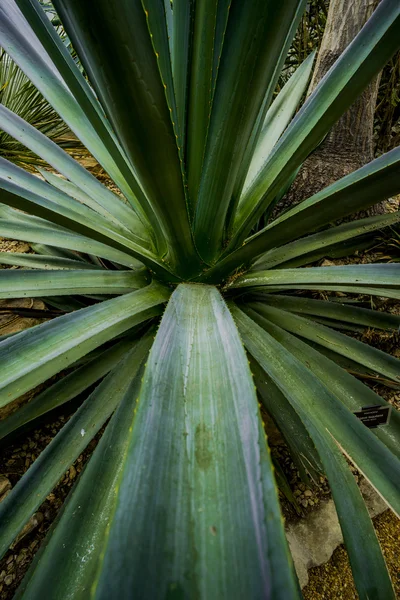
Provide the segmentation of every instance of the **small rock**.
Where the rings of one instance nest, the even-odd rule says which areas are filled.
[[[10,585],[12,584],[13,580],[13,576],[11,575],[7,575],[4,580],[5,585],[9,586]]]
[[[304,500],[306,499],[302,500],[301,499],[301,503],[303,507],[307,507],[308,505],[308,500]]]
[[[304,496],[307,497],[311,497],[312,495],[312,491],[307,489],[306,491],[305,489]]]
[[[5,476],[1,475],[0,476],[0,502],[3,498],[3,496],[7,491],[11,489],[11,484],[9,480]]]
[[[30,533],[38,526],[43,522],[44,518],[43,514],[39,512],[34,514],[26,524],[11,546],[13,549],[24,537]]]
[[[69,477],[71,480],[75,478],[77,473],[75,467],[72,465],[69,470]]]

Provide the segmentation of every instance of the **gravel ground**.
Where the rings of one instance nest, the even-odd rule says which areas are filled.
[[[343,545],[336,549],[331,558],[327,563],[309,570],[309,583],[303,590],[304,600],[355,600],[359,598],[354,585],[347,553]],[[400,598],[400,520],[388,509],[374,520],[375,529],[383,551],[389,570],[397,597]]]
[[[22,531],[16,541],[0,562],[0,600],[10,600],[28,568],[43,539],[81,471],[97,445],[101,432],[89,444],[85,450],[77,459],[64,475],[54,490],[50,493]],[[68,420],[70,415],[60,416],[54,422],[48,423],[33,431],[28,436],[0,452],[0,502],[8,494],[22,476]]]

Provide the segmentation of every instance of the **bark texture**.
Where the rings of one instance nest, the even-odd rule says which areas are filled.
[[[288,208],[309,197],[335,181],[363,166],[374,158],[373,130],[375,109],[380,77],[377,77],[335,125],[320,146],[307,158],[289,191],[276,208],[274,218]],[[351,42],[371,15],[378,2],[374,0],[331,0],[323,39],[308,92],[310,94],[332,65]],[[356,216],[360,217],[384,212],[382,205],[378,205]]]

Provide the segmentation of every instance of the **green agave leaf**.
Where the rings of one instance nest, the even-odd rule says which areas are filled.
[[[6,264],[16,266],[22,266],[35,269],[47,269],[51,270],[56,269],[92,269],[90,270],[96,269],[95,265],[79,260],[74,260],[45,255],[39,256],[32,254],[8,252],[0,252],[0,264]],[[2,283],[1,272],[0,275],[0,294],[2,290]],[[99,270],[102,267],[97,267]]]
[[[389,406],[387,402],[372,390],[321,353],[317,347],[312,347],[267,319],[262,313],[262,305],[255,303],[251,303],[243,306],[244,312],[250,316],[253,320],[270,334],[292,354],[320,380],[325,386],[332,393],[351,411],[355,412],[366,406],[372,406],[376,405]],[[370,430],[400,459],[400,413],[392,411],[389,425]]]
[[[0,343],[0,359],[2,366],[0,377],[0,406],[5,405],[55,374],[64,369],[95,348],[134,326],[156,315],[154,308],[163,303],[169,298],[170,292],[167,288],[157,283],[153,283],[145,288],[71,313],[24,331]]]
[[[11,182],[23,189],[34,193],[66,209],[78,212],[93,228],[96,224],[101,228],[114,230],[126,238],[129,234],[134,239],[131,233],[122,227],[112,222],[96,210],[94,202],[90,208],[60,190],[56,189],[32,174],[4,159],[0,157],[0,187],[3,181]]]
[[[280,247],[352,213],[365,209],[378,202],[398,193],[400,189],[399,183],[400,163],[400,147],[382,156],[324,189],[308,199],[298,204],[259,232],[247,239],[244,245],[227,255],[203,278],[207,280],[219,279],[239,266],[250,262],[263,253],[275,248]]]
[[[0,182],[0,199],[5,203],[17,209],[29,212],[76,232],[95,239],[134,257],[148,266],[161,277],[165,277],[169,281],[179,279],[168,271],[161,260],[151,252],[129,239],[112,230],[99,224],[88,222],[80,212],[61,206],[7,180],[3,178]]]
[[[79,0],[55,0],[54,4],[80,58],[89,78],[130,162],[134,165],[142,187],[154,210],[166,240],[168,259],[174,267],[179,265],[183,274],[190,274],[194,265],[199,265],[191,235],[177,140],[173,127],[164,86],[169,83],[161,80],[156,52],[162,52],[153,48],[153,41],[148,30],[147,18],[141,0],[98,0],[95,12],[90,5]],[[135,23],[135,36],[131,31],[132,23]],[[164,59],[161,66],[167,65]]]
[[[168,41],[169,47],[171,65],[173,61],[174,52],[173,47],[174,49],[174,29],[173,14],[172,9],[171,0],[164,0],[165,17],[167,26]],[[172,68],[173,70],[173,65]]]
[[[131,229],[135,229],[140,235],[131,231],[126,227],[121,227],[121,222],[117,222],[108,211],[104,209],[89,195],[75,184],[48,171],[37,167],[37,169],[46,181],[52,186],[83,204],[91,208],[102,215],[108,222],[117,226],[117,230],[124,231],[127,237],[132,237],[132,233],[134,233],[134,239],[141,245],[149,249],[154,249],[153,245],[151,244],[147,233],[142,224],[136,216],[134,218],[135,223],[131,225]],[[132,221],[132,217],[130,214],[126,219],[127,222]],[[124,210],[127,208],[124,204]],[[147,238],[142,237],[144,234]],[[129,208],[128,211],[133,212]],[[114,204],[118,202],[115,200]]]
[[[136,273],[129,271],[85,270],[64,270],[56,271],[49,276],[48,270],[35,270],[21,269],[13,270],[7,269],[0,271],[0,298],[44,297],[48,295],[62,295],[109,294],[113,295],[124,294],[147,285],[146,277],[143,271]]]
[[[317,284],[321,286],[338,283],[344,285],[355,285],[360,288],[365,285],[371,287],[392,287],[396,289],[400,289],[400,264],[373,264],[350,265],[340,266],[316,267],[309,269],[277,269],[246,274],[233,281],[232,288],[239,288],[257,286],[300,284]]]
[[[35,243],[31,243],[30,246],[33,251],[40,255],[47,255],[58,258],[74,260],[80,263],[84,262],[86,265],[86,258],[76,252],[44,244]]]
[[[398,330],[400,326],[400,316],[379,311],[322,300],[311,299],[298,296],[290,296],[266,294],[260,295],[260,299],[265,304],[286,310],[302,315],[309,315],[313,317],[317,316],[326,317],[333,321],[346,322],[357,325],[362,325],[367,327],[386,330]]]
[[[271,154],[269,159],[240,204],[234,226],[235,230],[234,243],[243,241],[255,222],[261,215],[290,175],[322,140],[332,126],[386,63],[399,47],[400,43],[398,32],[400,21],[400,6],[397,0],[383,0],[360,32],[321,81],[292,122]]]
[[[235,2],[230,5],[228,24],[226,29],[213,102],[201,180],[194,224],[196,244],[200,254],[206,262],[212,263],[221,251],[223,241],[225,221],[230,204],[237,174],[254,125],[264,100],[266,87],[273,77],[291,24],[299,6],[303,4],[302,0],[289,0],[284,3],[277,3],[272,0],[255,0],[251,3]],[[252,93],[248,94],[250,85]]]
[[[167,19],[167,16],[170,12],[170,21],[169,26],[172,26],[172,11],[170,2],[169,4],[169,11],[166,6],[167,2],[164,0],[142,0],[143,7],[145,11],[148,28],[156,57],[161,78],[164,86],[167,103],[175,133],[178,135],[180,153],[181,159],[183,155],[182,140],[179,131],[179,125],[175,95],[172,69],[170,49],[170,44]]]
[[[267,290],[272,293],[278,292],[282,293],[293,290],[311,290],[318,291],[322,289],[325,291],[330,292],[335,291],[344,292],[347,294],[354,294],[368,296],[376,296],[396,299],[400,299],[400,291],[396,289],[392,288],[360,286],[353,286],[346,284],[309,284],[291,284],[285,285],[262,287],[255,287],[251,288],[252,293],[261,292],[266,293]]]
[[[214,41],[217,22],[219,0],[206,0],[195,3],[194,22],[192,38],[192,50],[190,70],[188,115],[187,124],[187,164],[189,192],[192,204],[196,205],[207,136],[211,112],[213,92],[213,82],[212,75],[214,60]]]
[[[251,161],[264,124],[265,117],[275,90],[291,45],[293,41],[306,7],[306,1],[302,0],[297,3],[297,7],[286,25],[290,25],[286,29],[286,37],[282,41],[280,46],[279,55],[276,60],[274,71],[264,92],[264,98],[256,120],[253,126],[251,135],[246,147],[245,153],[239,169],[234,188],[232,201],[230,207],[228,234],[229,237],[234,220],[236,210],[242,191]],[[285,184],[281,189],[285,187],[290,178],[287,178]],[[280,195],[279,191],[276,197]]]
[[[229,14],[231,0],[218,0],[214,41],[214,49],[213,70],[212,74],[213,88],[213,93],[214,95],[218,73],[225,35]]]
[[[105,187],[88,171],[55,143],[17,115],[10,111],[4,106],[0,105],[0,127],[14,138],[22,143],[48,163],[56,170],[62,174],[117,219],[119,223],[128,227],[140,237],[148,238],[147,229],[132,210],[122,202],[120,198]]]
[[[132,415],[135,411],[136,401],[140,388],[140,372],[136,363],[133,373],[137,373],[134,380],[129,372],[129,384],[115,414],[108,425],[87,467],[67,500],[67,504],[61,518],[46,540],[45,549],[40,558],[39,567],[30,570],[17,593],[17,597],[34,598],[42,598],[50,588],[54,597],[64,598],[69,597],[87,599],[96,571],[97,562],[101,555],[108,522],[111,518],[117,497],[117,489],[130,439],[129,430]]]
[[[4,0],[1,7],[0,16],[0,44],[10,55],[67,124],[114,180],[121,183],[123,189],[128,190],[129,186],[121,179],[121,174],[110,155],[109,148],[113,139],[108,135],[107,146],[103,143],[103,136],[107,136],[107,129],[101,127],[101,119],[97,121],[96,126],[101,128],[101,137],[89,121],[80,105],[68,88],[53,61],[53,54],[56,58],[59,54],[54,51],[54,44],[47,48],[51,51],[51,58],[23,16],[14,0]],[[35,22],[35,30],[43,34],[43,30]],[[136,185],[138,192],[140,192],[140,186]],[[129,185],[133,184],[130,178]]]
[[[321,249],[328,254],[331,247],[344,241],[351,240],[355,238],[397,223],[400,221],[400,212],[392,213],[365,218],[333,227],[323,231],[292,242],[288,244],[270,250],[260,257],[252,267],[251,271],[267,270],[283,264],[294,259],[314,252]]]
[[[41,454],[13,489],[11,493],[0,505],[0,555],[2,556],[32,514],[40,505],[62,476],[104,424],[122,400],[133,378],[136,374],[144,357],[151,346],[151,338],[148,337],[137,343],[122,362],[118,365],[114,369],[89,397]]]
[[[318,422],[299,410],[299,415],[303,419],[318,450],[328,478],[350,560],[354,578],[360,598],[395,598],[389,574],[370,518],[364,501],[353,476],[343,456],[329,433],[325,429],[320,427]],[[268,390],[265,398],[272,396],[282,410],[293,410],[291,404],[266,374],[258,367],[260,374],[257,383],[261,380]]]
[[[133,344],[132,337],[124,339],[96,355],[90,360],[57,381],[45,390],[38,394],[8,417],[0,422],[0,439],[4,438],[15,430],[51,410],[75,398],[103,377],[117,365],[124,357]]]
[[[279,265],[280,267],[289,268],[297,268],[303,266],[311,265],[324,258],[334,259],[352,256],[371,248],[375,245],[376,236],[372,233],[365,236],[360,236],[314,251],[299,256]]]
[[[298,397],[300,401],[292,401],[292,395],[284,394],[275,388],[275,392],[280,395],[281,403],[295,406],[297,412],[304,423],[317,448],[327,474],[346,545],[348,551],[353,573],[360,598],[395,598],[391,582],[373,526],[363,499],[354,478],[349,469],[344,458],[335,442],[330,430],[325,428],[318,415],[307,407],[307,402],[302,402],[301,397],[305,389],[299,389]],[[269,384],[275,387],[273,383],[269,380]]]
[[[310,434],[311,433],[309,424],[312,419],[320,431],[326,430],[336,441],[340,447],[394,510],[399,514],[400,508],[400,461],[382,442],[325,387],[315,375],[302,365],[300,361],[250,318],[237,308],[231,308],[236,324],[247,349],[262,367],[300,415]]]
[[[379,350],[346,335],[317,323],[310,319],[305,318],[284,310],[258,303],[257,306],[257,311],[269,320],[286,330],[299,336],[310,340],[348,358],[365,366],[372,370],[397,383],[400,382],[400,360]]]
[[[96,241],[84,236],[70,232],[66,229],[55,226],[43,220],[36,220],[40,224],[36,226],[34,219],[29,223],[3,219],[0,218],[0,236],[11,239],[37,243],[38,244],[45,244],[48,250],[49,247],[57,247],[60,252],[60,249],[68,249],[89,254],[93,254],[118,263],[127,267],[134,269],[140,268],[143,264],[127,254],[100,242]]]
[[[188,106],[191,58],[192,52],[193,24],[195,4],[195,0],[174,0],[172,13],[173,19],[173,31],[174,39],[172,59],[173,77],[176,100],[179,129],[181,136],[183,146],[186,154],[186,135]]]
[[[293,461],[298,469],[303,480],[308,480],[308,473],[312,480],[323,471],[320,459],[315,447],[306,429],[295,411],[269,379],[258,363],[250,356],[250,366],[256,384],[257,390],[266,409],[273,419],[291,449]]]
[[[315,50],[302,63],[281,90],[271,105],[267,112],[259,138],[253,154],[242,192],[244,195],[252,184],[263,167],[274,146],[288,125],[294,114],[306,89],[313,67],[315,55]]]
[[[278,504],[277,493],[248,363],[231,315],[216,288],[196,285],[180,285],[174,293],[164,315],[146,367],[135,416],[131,416],[132,434],[118,491],[116,510],[109,528],[107,543],[94,593],[95,598],[109,598],[111,594],[120,598],[131,598],[133,594],[155,599],[173,595],[190,599],[194,594],[200,598],[298,598],[299,594],[288,552]],[[146,468],[143,470],[142,456],[146,457]]]
[[[145,224],[146,218],[140,204],[147,205],[147,201],[133,171],[130,167],[124,154],[111,128],[93,91],[82,74],[65,45],[49,20],[38,0],[16,0],[17,5],[31,26],[44,48],[48,53],[54,65],[93,127],[100,137],[109,154],[103,156],[103,166],[123,192],[133,207],[141,216]],[[141,203],[136,199],[140,197]]]

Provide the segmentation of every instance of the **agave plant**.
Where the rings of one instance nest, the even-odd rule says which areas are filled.
[[[272,203],[278,200],[306,157],[399,47],[400,7],[398,0],[383,0],[370,20],[291,121],[313,65],[311,56],[271,103],[276,83],[304,8],[305,0],[210,0],[204,2],[157,0],[98,0],[95,7],[81,0],[54,0],[54,5],[83,65],[96,97],[36,0],[3,0],[0,6],[0,42],[119,187],[120,195],[105,187],[60,148],[5,107],[0,107],[0,127],[40,156],[64,177],[43,171],[46,182],[0,159],[0,236],[32,242],[37,254],[1,257],[25,268],[0,271],[0,298],[41,297],[64,314],[0,342],[0,405],[5,405],[61,371],[68,373],[0,423],[0,437],[9,439],[30,422],[81,394],[85,400],[0,506],[1,552],[6,552],[16,535],[92,438],[107,423],[104,434],[15,597],[20,598],[269,598],[285,600],[302,597],[285,538],[274,471],[259,411],[260,400],[282,431],[300,471],[323,471],[329,479],[360,598],[394,599],[394,592],[369,515],[345,457],[358,468],[393,509],[400,511],[400,423],[394,410],[387,426],[370,429],[354,413],[364,406],[388,404],[361,381],[364,373],[399,387],[400,361],[343,333],[345,327],[398,329],[400,317],[334,301],[330,291],[400,298],[400,264],[307,267],[325,255],[357,249],[368,234],[399,221],[398,213],[331,226],[335,222],[400,191],[400,147],[326,188],[260,229],[256,225]],[[323,290],[331,300],[316,300],[296,290]]]

